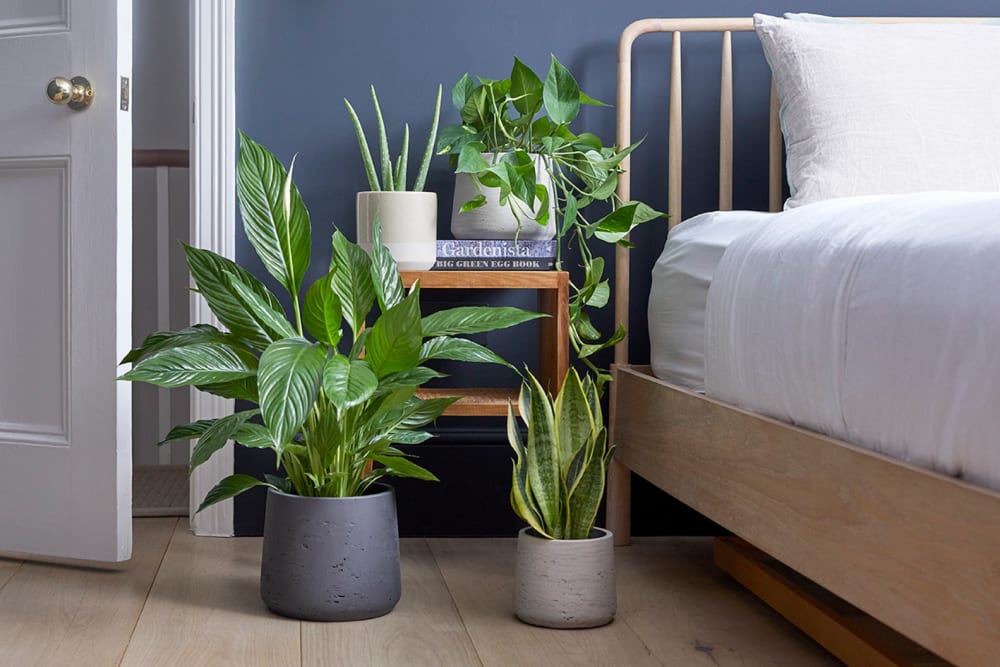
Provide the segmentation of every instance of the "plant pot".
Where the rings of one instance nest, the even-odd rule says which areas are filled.
[[[612,621],[616,612],[616,599],[613,536],[607,529],[594,528],[589,539],[575,540],[555,540],[543,538],[531,528],[523,528],[518,535],[514,590],[514,611],[519,619],[529,624],[552,628],[586,628],[604,625]]]
[[[457,239],[499,239],[548,240],[556,236],[555,202],[551,178],[545,169],[541,156],[535,155],[535,172],[536,184],[545,185],[549,193],[550,203],[549,222],[544,226],[538,224],[531,218],[535,213],[521,215],[520,231],[518,231],[518,221],[508,206],[501,206],[499,202],[499,188],[488,188],[483,186],[481,190],[486,199],[486,204],[470,211],[462,212],[461,206],[479,194],[470,174],[456,174],[451,227],[452,235]],[[482,157],[492,165],[493,153],[483,153]]]
[[[397,519],[394,492],[390,486],[374,485],[375,492],[363,496],[339,498],[319,498],[290,495],[269,488],[266,505],[260,592],[268,608],[280,615],[311,621],[344,621],[366,619],[383,615],[392,610],[400,598],[401,580]]]
[[[437,220],[437,194],[432,192],[386,191],[367,191],[357,193],[356,208],[357,234],[358,245],[367,251],[371,251],[373,222],[377,212],[381,224],[382,240],[401,270],[429,270],[436,260]]]

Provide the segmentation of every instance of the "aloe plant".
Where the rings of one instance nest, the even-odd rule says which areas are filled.
[[[409,125],[405,123],[402,149],[394,164],[390,154],[386,129],[380,106],[374,85],[371,85],[371,95],[376,117],[381,171],[381,182],[362,125],[354,108],[345,97],[344,101],[353,124],[371,191],[406,191],[407,169],[409,146]],[[417,193],[423,191],[431,159],[433,155],[439,120],[442,89],[439,84],[431,127],[428,139],[412,190]]]
[[[607,433],[601,409],[599,388],[588,373],[582,381],[575,369],[570,369],[555,400],[529,371],[523,383],[519,398],[519,413],[527,428],[527,442],[523,440],[512,406],[508,406],[507,428],[509,441],[515,452],[510,500],[514,512],[542,536],[553,539],[586,539],[590,536],[604,491],[607,466],[615,448],[607,446]]]
[[[203,420],[174,427],[162,441],[198,439],[190,461],[192,469],[211,458],[229,439],[247,447],[272,449],[287,477],[265,476],[265,481],[239,474],[226,477],[209,492],[199,510],[259,485],[304,496],[350,496],[362,494],[373,482],[387,475],[434,480],[434,475],[411,460],[397,445],[422,443],[432,436],[422,429],[458,398],[420,399],[414,395],[418,387],[442,374],[424,365],[436,359],[509,364],[492,351],[460,336],[512,326],[541,315],[510,307],[458,307],[421,317],[419,283],[405,291],[395,262],[383,244],[377,221],[370,255],[335,231],[330,269],[309,287],[303,300],[300,293],[310,258],[311,221],[291,174],[272,153],[242,134],[236,185],[246,234],[264,266],[289,294],[294,314],[289,318],[276,296],[258,279],[233,262],[210,251],[184,246],[194,283],[225,329],[201,323],[179,331],[154,332],[122,360],[134,366],[119,378],[167,387],[193,386],[202,391],[250,402],[259,407],[214,420]],[[352,333],[343,341],[345,327]]]

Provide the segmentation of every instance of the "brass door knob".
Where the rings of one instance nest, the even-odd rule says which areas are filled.
[[[67,105],[71,110],[78,111],[86,110],[92,103],[94,98],[94,90],[89,80],[84,77],[78,76],[71,79],[56,76],[47,83],[46,93],[49,99],[53,104]]]

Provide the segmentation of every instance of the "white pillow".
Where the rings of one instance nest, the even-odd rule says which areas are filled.
[[[939,190],[1000,191],[1000,27],[980,24],[911,24],[815,23],[792,21],[755,14],[755,28],[774,76],[780,101],[781,124],[786,146],[788,179],[791,193],[786,208],[837,197]]]

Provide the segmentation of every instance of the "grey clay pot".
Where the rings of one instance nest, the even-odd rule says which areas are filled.
[[[299,619],[317,621],[344,621],[366,619],[383,615],[392,610],[400,598],[401,580],[397,518],[394,493],[392,487],[376,485],[368,495],[343,498],[316,498],[291,495],[269,489],[266,506],[260,590],[262,599],[274,613]]]
[[[523,528],[518,535],[514,591],[514,611],[519,619],[529,624],[552,628],[586,628],[604,625],[612,621],[616,612],[616,596],[613,537],[612,532],[599,528],[594,528],[589,539],[577,540],[556,540],[543,538],[529,528]]]

